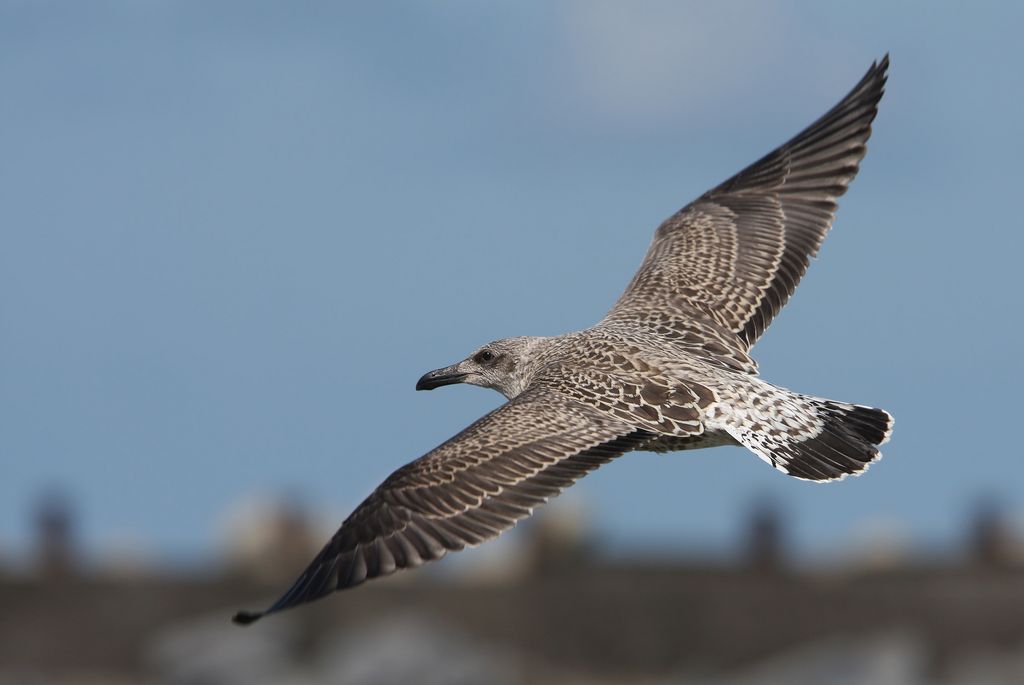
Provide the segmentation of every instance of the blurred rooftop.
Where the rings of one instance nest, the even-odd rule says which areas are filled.
[[[185,683],[393,683],[413,677],[420,683],[766,683],[933,684],[1019,683],[1024,672],[1024,573],[1019,542],[996,505],[984,503],[967,526],[962,556],[943,559],[901,554],[851,556],[842,563],[816,567],[795,563],[787,553],[787,522],[782,510],[766,499],[749,507],[749,525],[730,560],[693,555],[627,560],[608,559],[573,508],[555,508],[520,527],[506,544],[466,552],[412,573],[403,573],[271,618],[245,630],[228,623],[232,612],[273,598],[314,551],[320,538],[308,515],[290,501],[251,508],[253,530],[232,529],[241,542],[203,572],[139,567],[132,573],[110,572],[111,565],[84,566],[74,561],[74,509],[52,494],[43,499],[34,519],[40,543],[34,571],[0,573],[0,682]]]

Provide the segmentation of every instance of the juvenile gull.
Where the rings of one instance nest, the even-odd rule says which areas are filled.
[[[459,363],[424,374],[415,387],[421,391],[460,382],[496,389],[510,400],[437,448],[394,472],[356,509],[288,591],[264,612],[239,612],[233,620],[245,624],[258,618],[492,539],[590,471],[627,452],[638,450],[664,452],[739,443],[786,475],[823,483],[862,473],[881,456],[877,448],[889,438],[894,420],[884,410],[798,394],[761,380],[749,351],[793,292],[832,224],[838,199],[856,175],[885,86],[888,55],[870,70],[841,102],[796,137],[680,210],[658,228],[646,257],[621,298],[602,321],[590,329],[553,337],[517,337],[490,342]]]

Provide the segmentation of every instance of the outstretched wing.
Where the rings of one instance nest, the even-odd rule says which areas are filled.
[[[743,353],[752,346],[791,296],[831,226],[837,206],[836,199],[843,194],[859,169],[884,87],[889,56],[873,66],[843,100],[799,135],[676,213],[657,229],[652,245],[627,290],[603,322],[647,325],[670,337],[687,337],[703,319],[715,340],[721,341],[723,331]]]
[[[325,595],[404,568],[414,567],[497,536],[588,472],[650,438],[650,434],[552,390],[535,389],[525,393],[487,415],[433,451],[392,473],[345,521],[337,533],[281,598],[264,612],[241,612],[234,617],[237,623],[250,623],[263,615],[317,599]]]

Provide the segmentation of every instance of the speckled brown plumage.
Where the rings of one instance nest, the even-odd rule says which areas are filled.
[[[237,614],[240,623],[427,561],[495,537],[589,471],[626,452],[638,450],[665,452],[739,443],[784,473],[807,480],[827,481],[861,473],[881,455],[877,448],[891,435],[892,417],[882,410],[801,395],[760,380],[749,350],[792,294],[831,225],[839,198],[857,172],[885,82],[887,56],[835,107],[792,140],[680,210],[661,225],[636,275],[605,319],[590,329],[560,336],[511,338],[488,343],[464,361],[424,375],[417,390],[461,382],[495,388],[510,400],[434,450],[394,472],[349,517],[291,588],[265,612]]]

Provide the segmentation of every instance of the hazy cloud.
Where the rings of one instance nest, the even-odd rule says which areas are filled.
[[[579,95],[588,101],[597,113],[621,124],[656,123],[664,119],[700,121],[751,101],[751,97],[778,85],[778,73],[792,70],[794,54],[815,55],[801,66],[801,91],[808,93],[822,92],[835,98],[835,74],[830,68],[850,64],[849,51],[832,41],[827,46],[809,24],[808,14],[792,11],[788,3],[765,3],[752,0],[734,0],[716,3],[659,1],[636,3],[573,1],[565,17],[565,34]],[[853,64],[875,56],[858,54]]]

